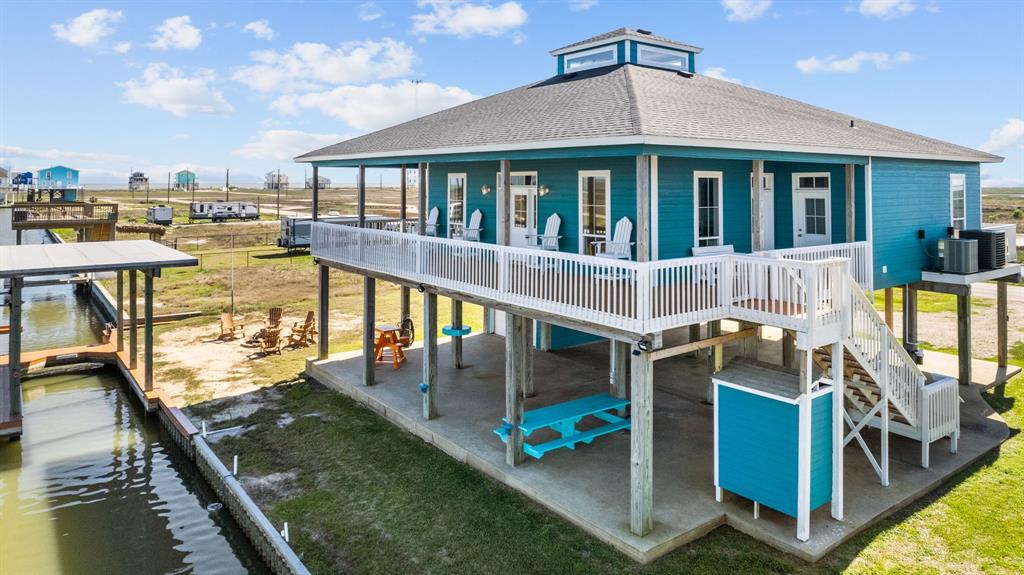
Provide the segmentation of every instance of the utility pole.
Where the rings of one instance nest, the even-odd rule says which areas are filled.
[[[168,204],[170,204],[171,196],[171,172],[168,172],[167,185],[167,200]]]
[[[278,167],[277,172],[276,180],[277,198],[277,219],[280,220],[280,183],[281,185],[280,176],[280,171]]]
[[[194,203],[195,202],[196,180],[194,175],[187,166],[186,169],[186,185],[191,188],[191,202]]]
[[[134,202],[135,198],[135,188],[133,178],[134,168],[130,168],[129,183],[132,201]],[[148,204],[148,197],[147,202]]]
[[[225,201],[229,201],[230,188],[229,179],[229,174],[230,170],[226,168],[225,183]]]

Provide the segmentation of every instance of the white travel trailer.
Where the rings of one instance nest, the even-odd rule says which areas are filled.
[[[312,217],[282,217],[281,222],[281,229],[278,246],[290,249],[301,248],[309,248],[311,241],[311,231]],[[366,215],[367,226],[376,229],[390,229],[399,230],[400,220],[377,215]],[[321,216],[318,221],[328,223],[354,226],[358,225],[358,217],[353,215],[345,216]]]
[[[173,218],[173,210],[170,206],[159,205],[159,206],[148,207],[146,220],[148,224],[171,225]]]
[[[189,220],[196,220],[207,219],[217,222],[231,219],[246,220],[254,220],[259,218],[259,208],[254,202],[221,202],[213,201],[211,202],[191,202],[189,209]]]

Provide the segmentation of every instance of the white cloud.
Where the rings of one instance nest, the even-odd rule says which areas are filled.
[[[0,153],[9,158],[16,158],[22,160],[42,160],[56,162],[60,161],[69,162],[75,161],[88,162],[124,162],[131,161],[131,157],[126,155],[100,152],[80,152],[56,149],[38,150],[6,145],[0,145]]]
[[[586,11],[596,6],[599,2],[598,0],[569,0],[569,6],[570,10],[575,12]]]
[[[991,131],[989,139],[980,147],[981,150],[992,153],[1011,149],[1017,147],[1024,147],[1024,119],[1018,118],[1010,118],[1001,126]]]
[[[885,20],[891,19],[906,15],[914,11],[916,7],[915,1],[909,0],[861,0],[858,9],[859,13],[865,16],[876,17]]]
[[[96,9],[84,13],[68,21],[64,24],[52,24],[51,28],[57,38],[78,46],[93,46],[97,44],[104,38],[114,33],[117,29],[114,25],[123,21],[124,17],[123,12],[104,9]]]
[[[1012,177],[1008,178],[996,178],[986,177],[982,176],[981,185],[984,188],[1017,188],[1024,187],[1024,178],[1016,178]]]
[[[247,32],[251,32],[256,38],[268,40],[272,39],[274,36],[274,32],[267,20],[263,19],[246,23],[243,30]]]
[[[201,30],[191,24],[190,16],[179,16],[166,19],[161,25],[156,28],[156,32],[149,46],[156,49],[165,50],[171,48],[189,50],[197,48],[202,40]]]
[[[858,51],[848,57],[842,58],[833,55],[822,58],[814,57],[798,60],[795,64],[796,68],[805,74],[828,73],[853,73],[858,72],[863,64],[871,64],[880,70],[890,69],[897,64],[903,64],[911,62],[914,58],[911,53],[903,51],[891,55],[886,52],[876,52]]]
[[[721,3],[727,14],[727,20],[732,21],[745,22],[754,20],[761,17],[768,10],[772,4],[771,0],[722,0]]]
[[[462,38],[466,38],[479,35],[490,36],[500,36],[524,25],[528,18],[528,14],[518,2],[510,1],[498,5],[480,4],[464,0],[419,0],[417,5],[431,11],[412,15],[413,33],[420,34],[429,34],[452,35]]]
[[[132,47],[132,43],[125,41],[123,42],[118,42],[112,47],[113,51],[120,54],[124,54],[128,52]]]
[[[182,70],[163,63],[152,63],[147,65],[140,78],[127,81],[118,85],[123,89],[122,98],[125,102],[166,111],[178,117],[183,117],[193,114],[230,114],[234,109],[224,98],[222,92],[211,85],[217,78],[212,70],[200,70],[188,77]]]
[[[356,130],[372,131],[476,99],[475,95],[460,87],[445,87],[432,83],[424,82],[417,85],[410,81],[403,81],[392,85],[374,84],[367,86],[340,86],[332,90],[279,96],[272,104],[273,108],[284,114],[296,114],[303,109],[317,110],[325,115],[339,119]]]
[[[383,16],[383,11],[372,1],[362,3],[359,7],[359,18],[363,21],[367,22],[377,20]]]
[[[385,38],[379,41],[372,40],[347,42],[334,49],[321,43],[297,43],[284,52],[270,50],[251,52],[250,57],[256,64],[241,67],[232,74],[233,79],[261,92],[284,92],[321,89],[326,85],[335,85],[366,82],[399,77],[409,74],[415,58],[414,50],[403,42]]]
[[[309,133],[297,130],[288,130],[278,129],[261,131],[241,147],[232,151],[233,155],[251,159],[284,161],[289,160],[301,154],[348,139],[340,134],[323,134]]]
[[[712,78],[738,84],[742,84],[743,82],[736,78],[728,76],[724,67],[709,67],[704,70],[703,75]]]

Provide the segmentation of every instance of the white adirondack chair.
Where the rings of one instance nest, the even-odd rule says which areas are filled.
[[[549,251],[559,251],[559,241],[562,236],[558,235],[560,230],[561,218],[556,214],[552,214],[547,218],[545,228],[543,234],[527,234],[526,238],[531,241],[536,238],[535,243],[526,247]]]
[[[633,223],[625,216],[616,222],[612,241],[602,241],[594,242],[596,252],[595,256],[612,259],[631,259],[632,247],[634,243],[629,241],[632,233]]]
[[[425,222],[425,235],[437,237],[437,222],[439,215],[439,209],[435,206],[429,211],[428,216]]]
[[[455,237],[468,241],[480,242],[480,234],[483,228],[481,227],[482,219],[482,212],[478,209],[471,213],[469,223],[462,228],[462,233]]]

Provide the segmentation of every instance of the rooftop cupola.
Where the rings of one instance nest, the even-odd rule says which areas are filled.
[[[557,58],[558,74],[567,74],[593,68],[629,63],[668,69],[685,73],[692,73],[695,65],[695,54],[702,52],[701,48],[658,36],[647,30],[626,28],[622,28],[553,50],[551,54]]]

